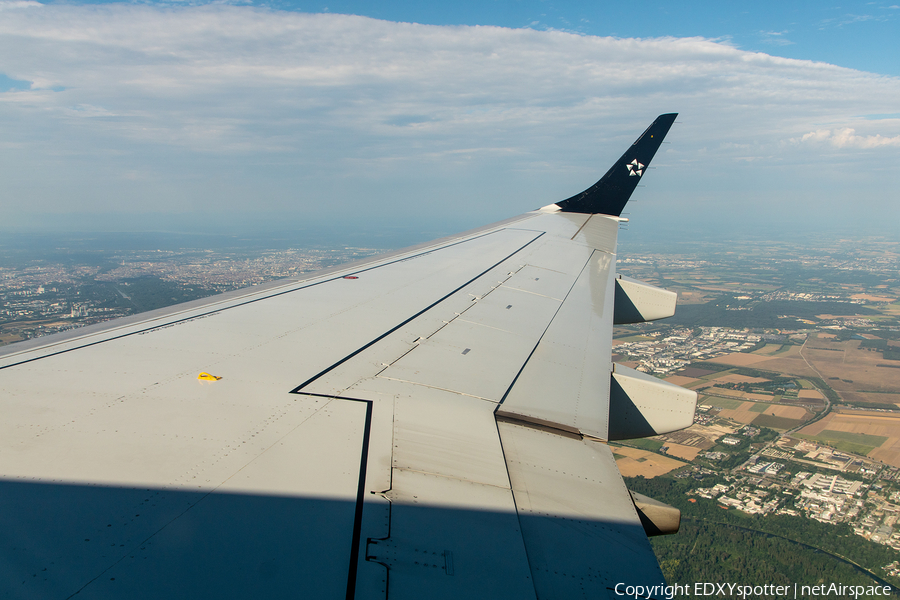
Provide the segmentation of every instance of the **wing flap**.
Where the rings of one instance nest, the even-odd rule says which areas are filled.
[[[391,504],[390,538],[384,539],[369,539],[366,550],[367,561],[382,564],[387,570],[387,598],[395,599],[448,598],[536,598],[517,518],[509,489],[475,484],[459,479],[435,476],[412,471],[397,471],[394,476]]]
[[[611,451],[605,444],[565,436],[500,419],[498,425],[533,580],[538,597],[567,599],[613,597],[608,592],[618,583],[664,584],[664,580],[628,490],[624,486]]]
[[[506,469],[492,416],[492,405],[476,399],[430,392],[396,398],[394,404],[392,468],[395,474],[399,471],[411,471],[504,489],[509,487]],[[460,502],[448,497],[437,500],[438,504]],[[399,498],[397,488],[392,486],[392,497]]]
[[[365,559],[360,565],[361,582],[355,597],[372,598],[372,582],[379,582],[378,567],[389,599],[484,597],[534,598],[534,590],[493,412],[494,404],[442,390],[373,377],[347,389],[347,393],[372,403],[372,425],[365,487],[366,506],[378,509],[385,501],[387,513],[363,519],[361,542]]]

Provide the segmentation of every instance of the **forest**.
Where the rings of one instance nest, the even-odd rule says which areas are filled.
[[[691,478],[676,479],[665,476],[651,479],[625,478],[629,489],[679,508],[682,512],[682,529],[675,535],[654,537],[650,540],[668,583],[687,584],[697,582],[733,582],[756,585],[773,584],[784,585],[796,583],[808,585],[833,582],[849,585],[872,585],[874,578],[848,563],[853,562],[881,577],[885,577],[881,567],[897,559],[896,553],[888,547],[876,544],[854,534],[847,524],[832,525],[799,516],[781,515],[758,516],[723,507],[713,500],[685,495],[697,483]],[[711,477],[702,481],[704,486],[720,482],[721,477]]]

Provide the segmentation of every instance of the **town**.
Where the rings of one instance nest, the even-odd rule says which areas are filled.
[[[29,339],[245,287],[257,285],[280,278],[297,277],[303,274],[372,255],[377,251],[369,248],[339,247],[256,251],[228,249],[221,250],[193,249],[97,253],[89,258],[88,265],[42,259],[14,260],[16,255],[7,255],[0,265],[0,344]]]

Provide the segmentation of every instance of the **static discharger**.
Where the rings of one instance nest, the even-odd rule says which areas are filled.
[[[198,376],[198,380],[211,381],[216,381],[221,379],[223,377],[213,375],[205,372],[201,372]]]

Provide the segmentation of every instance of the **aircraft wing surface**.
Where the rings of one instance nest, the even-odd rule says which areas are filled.
[[[610,362],[613,322],[637,322],[671,314],[675,295],[615,274],[617,218],[581,196],[574,211],[561,203],[468,233],[298,279],[270,284],[4,348],[0,363],[0,598],[308,597],[313,598],[614,598],[616,584],[653,586],[664,582],[645,533],[653,529],[653,510],[626,489],[606,441],[671,431],[691,424],[696,395]],[[665,135],[675,115],[662,115],[629,151],[646,151],[645,137]],[[653,155],[630,164],[628,152],[619,161],[628,174]]]

